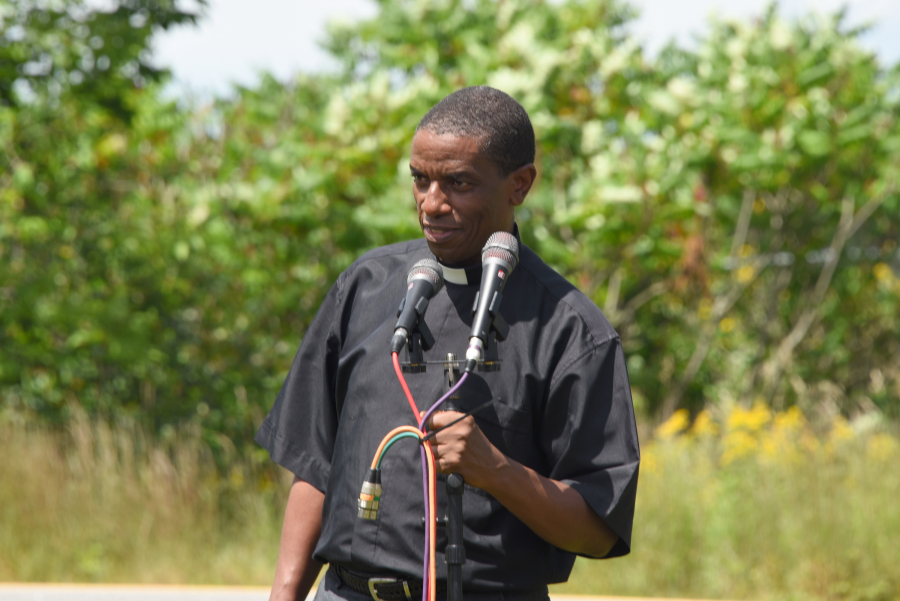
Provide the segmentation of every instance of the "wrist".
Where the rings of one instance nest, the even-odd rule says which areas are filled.
[[[514,483],[516,468],[519,464],[493,446],[490,461],[484,465],[478,476],[478,480],[468,483],[490,494],[499,500],[504,496],[503,491],[508,490]]]

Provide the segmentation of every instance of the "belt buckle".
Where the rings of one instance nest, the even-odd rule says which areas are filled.
[[[385,584],[402,582],[407,601],[411,601],[412,598],[407,581],[400,581],[395,578],[372,577],[368,579],[368,585],[369,591],[374,601],[386,601],[379,598],[375,586],[378,584]]]

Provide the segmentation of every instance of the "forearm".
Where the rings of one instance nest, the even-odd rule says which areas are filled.
[[[433,416],[431,426],[439,431],[432,443],[439,471],[446,473],[457,472],[471,485],[486,491],[494,497],[544,540],[564,550],[595,557],[604,557],[619,538],[577,491],[564,483],[547,478],[504,455],[488,440],[470,417],[443,431],[442,426],[452,423],[460,414],[452,412],[439,412]]]
[[[292,601],[305,599],[323,565],[314,560],[312,556],[321,532],[321,515],[324,495],[305,481],[295,478],[291,488],[286,509],[274,582],[270,596],[270,601]]]
[[[595,557],[603,557],[611,550],[618,537],[577,491],[564,483],[544,477],[533,470],[497,452],[499,456],[496,470],[482,482],[480,487],[493,496],[540,537],[555,546],[568,551]]]

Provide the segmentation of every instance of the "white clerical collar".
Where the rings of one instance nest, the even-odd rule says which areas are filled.
[[[451,267],[441,264],[442,269],[445,282],[458,285],[480,285],[482,273],[482,265],[475,265],[464,268],[459,268]]]

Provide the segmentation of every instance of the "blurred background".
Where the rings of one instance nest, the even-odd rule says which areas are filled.
[[[272,577],[289,477],[251,439],[275,397],[307,326],[337,275],[368,248],[420,236],[407,171],[411,134],[427,108],[460,86],[488,84],[509,92],[530,112],[538,138],[538,184],[517,216],[524,241],[600,306],[623,338],[641,434],[643,458],[632,555],[608,562],[578,561],[571,581],[554,592],[743,599],[897,599],[900,595],[900,248],[900,6],[895,2],[809,3],[622,2],[618,0],[335,0],[329,3],[178,3],[172,0],[0,0],[0,526],[0,581],[41,581],[268,584]]]

